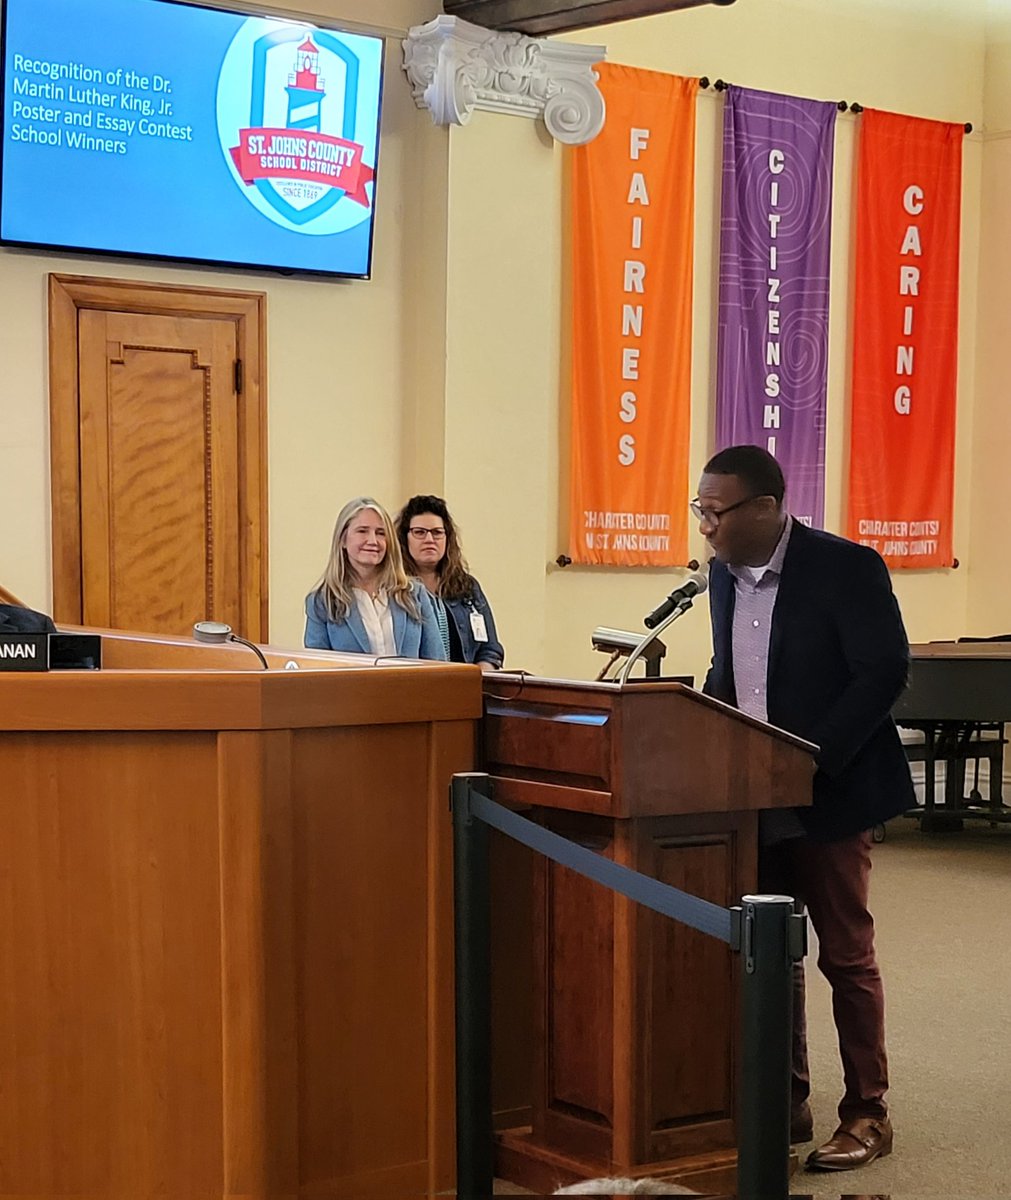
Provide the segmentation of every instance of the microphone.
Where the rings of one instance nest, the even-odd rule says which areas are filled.
[[[700,570],[692,573],[682,585],[674,590],[648,615],[644,619],[644,624],[647,629],[653,629],[677,608],[689,606],[694,597],[706,591],[708,586],[708,578],[706,570]]]
[[[269,670],[269,664],[259,647],[250,641],[232,632],[231,627],[226,623],[211,621],[198,621],[193,626],[193,635],[195,640],[206,643],[224,643],[229,641],[237,643],[247,647],[257,655],[264,670]]]

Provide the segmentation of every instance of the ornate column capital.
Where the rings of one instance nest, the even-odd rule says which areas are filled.
[[[466,125],[475,109],[535,118],[540,116],[555,140],[576,146],[592,140],[602,129],[606,109],[592,65],[606,58],[606,48],[489,30],[452,16],[441,15],[428,23],[411,28],[404,43],[404,66],[418,107],[428,108],[435,123]]]

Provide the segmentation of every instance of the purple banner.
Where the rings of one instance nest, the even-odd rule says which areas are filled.
[[[797,520],[820,528],[824,521],[824,475],[832,173],[836,105],[729,86],[725,95],[716,423],[718,449],[735,444],[758,444],[770,450],[781,464],[787,481],[787,506]]]

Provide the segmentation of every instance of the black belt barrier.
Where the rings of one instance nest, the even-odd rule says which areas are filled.
[[[457,1196],[463,1197],[491,1196],[494,1173],[494,1142],[491,1085],[490,918],[489,826],[548,858],[652,910],[720,940],[742,955],[742,1065],[738,1125],[738,1196],[743,1200],[781,1200],[789,1195],[790,1081],[793,965],[806,954],[806,917],[795,915],[792,897],[744,896],[740,906],[727,909],[623,867],[489,800],[490,777],[468,772],[453,777],[455,939]]]

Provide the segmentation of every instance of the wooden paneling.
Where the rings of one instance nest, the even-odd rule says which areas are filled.
[[[387,1161],[422,1164],[425,1158],[425,1060],[412,1050],[426,1041],[426,901],[424,873],[413,865],[424,856],[427,814],[425,806],[411,803],[413,778],[427,750],[424,729],[393,729],[300,731],[296,775],[296,911],[300,1050],[300,1183],[324,1184],[381,1167]],[[406,996],[417,997],[422,1003],[403,1004]],[[382,774],[372,768],[382,761]]]
[[[222,946],[221,967],[223,1128],[222,1133],[224,1195],[237,1196],[284,1192],[298,1177],[298,1082],[301,1048],[298,1040],[296,950],[293,943],[295,888],[293,790],[292,786],[293,736],[289,729],[266,733],[236,732],[218,734],[218,803]]]
[[[723,5],[731,4],[735,0],[444,0],[445,12],[493,29],[514,30],[533,35],[540,35],[590,27],[601,24],[690,8],[712,3]]]
[[[0,879],[0,1071],[0,1192],[14,1194],[207,1194],[219,1190],[222,1176],[222,1045],[220,881],[214,735],[185,734],[169,743],[159,734],[67,734],[0,734]]]
[[[493,1110],[497,1130],[530,1125],[535,1069],[533,1040],[535,991],[534,984],[534,945],[533,900],[536,857],[527,847],[493,830],[491,835],[492,939],[491,966]],[[495,800],[501,800],[501,793],[496,789]]]
[[[376,667],[363,655],[338,655],[327,652],[265,650],[272,669],[264,672],[252,651],[240,646],[207,645],[184,639],[151,639],[102,631],[104,670],[22,674],[0,673],[0,711],[7,730],[114,729],[232,729],[289,728],[412,722],[423,712],[429,720],[449,721],[461,717],[461,696],[468,696],[466,714],[471,719],[480,716],[481,671],[475,666],[453,664],[414,665],[389,660]],[[279,669],[289,660],[301,664],[298,672]]]
[[[426,1186],[429,1193],[443,1192],[456,1185],[455,1092],[455,1041],[445,1033],[455,1025],[455,976],[454,939],[446,926],[447,914],[454,913],[452,823],[447,818],[448,807],[446,782],[463,762],[477,763],[479,741],[476,722],[449,720],[433,722],[428,750],[428,784],[426,841],[427,873],[427,1008],[428,1066],[426,1119],[428,1170]]]
[[[474,722],[480,711],[480,671],[446,664],[412,665],[263,672],[198,670],[223,648],[187,646],[188,671],[129,670],[130,636],[118,643],[126,669],[50,674],[39,692],[26,677],[6,676],[0,713],[56,714],[60,727],[0,731],[0,1193],[52,1200],[69,1195],[225,1197],[420,1194],[445,1191],[453,1182],[453,1087],[451,823],[447,800],[450,775],[473,765]],[[129,726],[153,718],[160,693],[161,728],[146,731]],[[298,693],[305,686],[323,711],[312,713]]]
[[[550,759],[550,781],[573,787],[605,791],[609,789],[611,748],[610,710],[606,707],[594,710],[579,706],[563,709],[556,705],[529,703],[514,706],[508,702],[490,701],[484,726],[485,755],[488,763],[507,765],[510,772],[541,782],[547,782],[545,760]]]
[[[582,1153],[609,1156],[613,1128],[614,966],[614,894],[582,876],[541,858],[535,872],[535,902],[542,913],[536,969],[541,979],[542,1029],[537,1038],[542,1057],[540,1088],[534,1106],[534,1133],[551,1144]],[[566,814],[554,814],[550,828],[609,858],[613,831],[610,822]]]
[[[180,632],[192,623],[192,612],[223,619],[254,641],[267,637],[265,338],[265,298],[262,293],[217,291],[57,275],[50,276],[50,413],[52,474],[54,617],[61,622],[88,622]],[[243,362],[242,392],[235,394],[235,360]]]
[[[736,1101],[734,1051],[736,1036],[718,1036],[718,1031],[733,1031],[736,1023],[736,960],[727,945],[658,914],[639,912],[640,953],[652,963],[652,974],[646,985],[641,1046],[646,1080],[642,1129],[646,1140],[637,1148],[642,1161],[666,1160],[690,1153],[732,1146]],[[740,902],[743,873],[755,847],[747,835],[749,818],[723,818],[702,834],[676,821],[652,821],[643,828],[643,870],[667,884],[725,907]]]
[[[517,1046],[532,1042],[538,1054],[532,1136],[546,1147],[587,1160],[617,1161],[630,1168],[732,1147],[735,1106],[735,959],[725,944],[642,908],[571,872],[541,859],[534,863],[535,925],[534,975],[538,999],[533,1027],[514,1037]],[[554,812],[543,814],[550,828],[579,843],[680,889],[725,906],[738,902],[742,892],[754,887],[755,819],[749,814],[617,822]]]
[[[496,680],[496,693],[487,699],[484,727],[486,769],[499,780],[498,788],[509,802],[627,817],[681,813],[747,811],[796,805],[798,792],[809,794],[814,771],[810,744],[786,732],[775,729],[680,683],[664,683],[620,689],[613,683],[582,684],[504,676]],[[499,698],[516,678],[516,691],[508,701]]]

